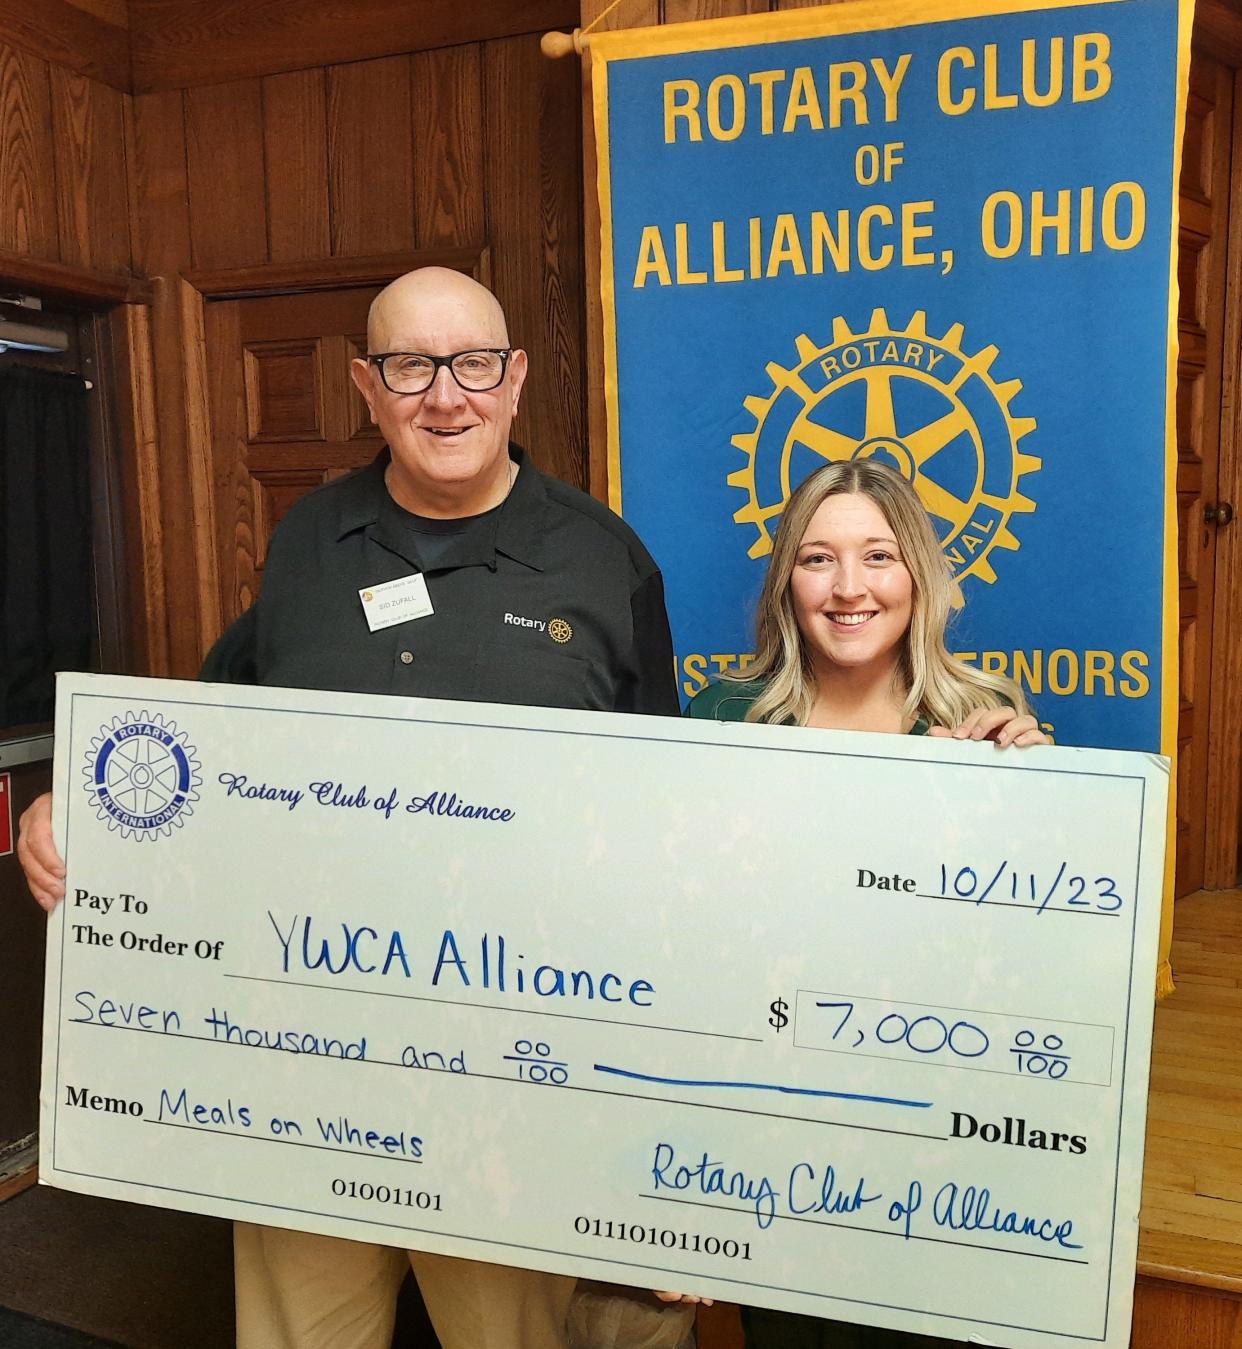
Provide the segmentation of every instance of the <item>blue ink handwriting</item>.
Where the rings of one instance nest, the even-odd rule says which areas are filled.
[[[933,1218],[938,1225],[961,1231],[987,1231],[1031,1237],[1046,1243],[1055,1243],[1064,1249],[1081,1250],[1082,1246],[1069,1240],[1073,1230],[1073,1220],[1065,1219],[1058,1222],[1051,1218],[1023,1215],[1014,1210],[1006,1211],[1002,1204],[993,1202],[989,1188],[972,1185],[961,1186],[955,1181],[942,1186],[933,1200]]]
[[[940,898],[971,902],[977,906],[988,903],[1022,907],[1031,906],[1038,916],[1051,907],[1056,911],[1083,911],[1114,914],[1123,907],[1124,897],[1117,892],[1115,878],[1100,875],[1091,882],[1082,874],[1066,875],[1070,864],[1062,860],[1049,884],[1034,871],[1021,872],[1006,859],[987,876],[981,887],[979,873],[970,865],[963,865],[954,873],[946,862],[940,864]],[[1062,882],[1067,884],[1069,894],[1062,890]],[[1007,890],[1009,898],[1001,898]],[[1088,893],[1093,883],[1094,893]]]
[[[585,969],[567,969],[548,963],[540,964],[528,975],[524,965],[525,953],[511,955],[504,935],[483,933],[479,944],[480,956],[475,975],[482,989],[504,993],[510,988],[517,993],[533,992],[537,996],[596,1000],[616,1004],[628,1003],[640,1007],[650,1007],[655,985],[644,979],[633,979],[627,986],[622,976],[610,971],[595,972]],[[442,978],[455,976],[463,988],[472,986],[470,968],[453,930],[445,929],[442,935],[431,981],[432,987],[439,987]]]
[[[298,1030],[245,1027],[233,1022],[230,1018],[227,1010],[219,1011],[213,1006],[210,1016],[204,1018],[204,1023],[210,1028],[213,1039],[248,1046],[299,1054],[307,1054],[362,1061],[366,1059],[366,1036],[352,1043],[333,1036],[326,1036]]]
[[[661,1141],[656,1145],[651,1171],[655,1191],[663,1188],[681,1191],[697,1187],[697,1192],[705,1196],[716,1194],[737,1198],[754,1205],[758,1224],[761,1229],[766,1229],[776,1217],[776,1187],[768,1176],[751,1177],[739,1170],[730,1172],[724,1164],[714,1161],[705,1150],[700,1159],[691,1164],[676,1164],[676,1152],[672,1145]]]
[[[174,1099],[168,1088],[161,1088],[160,1092],[157,1119],[160,1123],[167,1119],[179,1119],[201,1125],[223,1126],[228,1125],[250,1128],[252,1123],[250,1107],[244,1105],[234,1106],[231,1098],[227,1099],[225,1105],[198,1103],[191,1102],[184,1087]]]
[[[101,997],[92,990],[81,990],[74,994],[74,1001],[84,1015],[68,1018],[75,1022],[100,1024],[106,1026],[119,1026],[163,1033],[175,1034],[181,1030],[181,1018],[176,1010],[153,1008],[139,1001],[119,1002],[111,998]]]
[[[756,1082],[715,1080],[684,1079],[652,1075],[596,1063],[594,1067],[595,1071],[639,1081],[683,1087],[732,1088],[748,1090],[771,1091],[792,1095],[849,1100],[914,1108],[931,1108],[932,1102],[911,1100]]]
[[[787,1189],[789,1211],[794,1214],[822,1213],[828,1215],[848,1214],[861,1211],[864,1205],[882,1200],[882,1194],[865,1194],[866,1180],[861,1176],[850,1192],[849,1187],[838,1188],[835,1168],[830,1164],[825,1167],[817,1192],[812,1188],[808,1202],[799,1202],[795,1192],[796,1188],[804,1185],[814,1187],[816,1176],[815,1168],[808,1162],[802,1160],[791,1169]]]
[[[364,1148],[419,1160],[423,1154],[423,1141],[421,1137],[402,1130],[391,1132],[359,1127],[346,1114],[330,1119],[316,1115],[316,1123],[324,1142],[343,1146],[348,1145],[360,1150]]]
[[[352,927],[341,921],[341,938],[313,935],[315,920],[310,914],[300,919],[296,913],[286,932],[281,929],[274,914],[268,909],[268,917],[282,948],[282,972],[289,973],[300,952],[301,968],[311,972],[323,966],[332,976],[351,971],[361,974],[381,973],[386,976],[397,965],[406,978],[412,977],[404,939],[400,931],[393,928],[383,940],[375,928],[367,926]],[[295,944],[300,921],[301,927],[300,947]],[[376,963],[376,959],[382,959],[382,965]]]

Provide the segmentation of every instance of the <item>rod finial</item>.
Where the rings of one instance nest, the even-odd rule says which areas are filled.
[[[575,28],[571,34],[558,31],[549,31],[542,36],[540,44],[542,53],[550,59],[558,59],[574,52],[582,56],[588,45],[588,39],[584,38],[580,29]]]

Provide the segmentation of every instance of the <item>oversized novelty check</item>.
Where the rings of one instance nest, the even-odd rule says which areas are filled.
[[[1017,752],[940,740],[74,675],[59,684],[55,807],[69,894],[52,921],[47,985],[41,1179],[74,1190],[272,1224],[1010,1346],[1127,1342],[1134,1269],[1168,767],[1154,756],[1051,748]]]

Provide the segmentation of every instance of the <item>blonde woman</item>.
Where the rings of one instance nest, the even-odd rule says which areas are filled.
[[[689,704],[690,717],[851,730],[993,739],[1000,747],[1047,743],[1018,686],[1008,679],[977,670],[952,656],[945,645],[946,622],[960,598],[930,521],[909,483],[874,460],[829,465],[817,471],[794,492],[783,514],[759,605],[756,658],[743,677],[709,686]],[[747,1349],[879,1349],[946,1344],[944,1340],[752,1308],[742,1308]]]
[[[911,486],[895,472],[870,459],[829,465],[814,473],[794,492],[782,516],[758,609],[756,655],[743,676],[707,687],[690,702],[690,717],[763,722],[838,729],[991,738],[1000,746],[1047,743],[1017,684],[1002,676],[981,671],[951,656],[945,644],[946,622],[961,600],[929,519]]]

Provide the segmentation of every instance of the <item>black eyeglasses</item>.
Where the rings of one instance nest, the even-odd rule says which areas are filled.
[[[368,354],[366,360],[377,367],[385,387],[395,394],[414,394],[426,391],[434,382],[441,367],[447,367],[462,390],[478,392],[494,389],[503,381],[512,348],[500,349],[474,349],[441,356],[415,352],[397,352]]]

